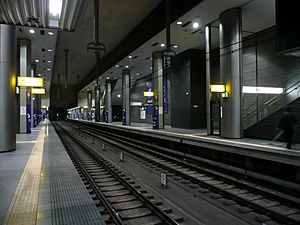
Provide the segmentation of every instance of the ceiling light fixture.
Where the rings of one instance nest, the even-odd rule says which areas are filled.
[[[119,98],[122,96],[119,94],[116,96]]]
[[[137,73],[135,74],[138,76],[141,74]]]
[[[172,46],[175,48],[178,48],[178,46],[176,45]]]
[[[40,61],[37,59],[34,61],[37,63]]]
[[[193,26],[194,29],[197,29],[199,27],[199,23],[198,22],[194,22],[192,26]]]
[[[51,63],[50,59],[49,61],[48,59],[48,63]]]
[[[109,77],[106,78],[109,79]]]
[[[164,47],[165,47],[165,44],[163,43],[159,46]]]
[[[52,36],[53,34],[54,36],[54,33],[50,31],[47,33]]]
[[[120,66],[118,64],[114,66],[117,68]]]
[[[125,68],[129,68],[130,67],[126,65]]]
[[[38,75],[40,78],[41,74],[41,73],[39,73]]]
[[[48,52],[52,52],[52,49],[48,49]]]
[[[32,34],[34,34],[36,32],[32,29],[31,29],[28,31]]]
[[[127,57],[130,59],[132,59],[132,56],[130,55]]]
[[[178,25],[182,25],[184,23],[181,21],[177,21],[176,24]]]

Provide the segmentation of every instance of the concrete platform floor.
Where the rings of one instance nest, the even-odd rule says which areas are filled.
[[[105,224],[100,214],[77,172],[65,149],[51,124],[46,121],[38,127],[32,130],[32,134],[25,134],[17,135],[17,150],[12,152],[0,153],[0,223],[3,225],[44,225],[67,224],[78,225],[86,224],[90,225]]]

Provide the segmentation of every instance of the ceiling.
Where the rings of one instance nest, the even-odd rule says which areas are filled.
[[[87,44],[93,41],[93,0],[83,1],[75,0],[75,2],[86,2],[80,22],[76,20],[78,24],[76,31],[70,32],[65,32],[54,30],[50,30],[46,27],[34,28],[35,33],[31,34],[28,27],[18,27],[18,37],[32,40],[32,64],[36,64],[37,71],[45,80],[45,86],[50,87],[50,82],[57,83],[57,74],[61,75],[61,84],[66,84],[64,49],[69,49],[68,59],[68,84],[77,84],[77,75],[81,80],[90,73],[95,66],[96,60],[94,53],[87,51]],[[241,7],[243,11],[243,35],[246,36],[271,26],[275,25],[275,0],[204,0],[178,19],[184,23],[197,21],[200,25],[198,29],[193,29],[191,24],[185,27],[176,24],[176,20],[171,26],[171,32],[172,44],[179,46],[175,50],[177,54],[189,48],[204,48],[204,42],[203,29],[206,24],[211,23],[216,27],[212,30],[213,42],[213,47],[218,47],[218,17],[221,12],[229,8],[236,7]],[[100,0],[100,42],[106,46],[106,52],[103,56],[109,53],[121,43],[122,41],[136,26],[140,24],[147,15],[160,4],[164,0]],[[128,58],[129,54],[102,74],[100,82],[102,86],[108,76],[111,79],[120,78],[122,69],[128,66],[131,70],[133,84],[136,80],[151,73],[151,55],[153,51],[162,50],[161,43],[165,43],[165,30],[158,33],[132,52],[130,54],[134,59]],[[3,23],[4,17],[2,16],[4,4],[10,4],[18,0],[1,0],[0,9],[0,22]],[[115,90],[118,90],[114,94],[120,94],[121,81],[117,81]],[[81,90],[85,92],[88,88],[92,89],[95,85],[94,81]],[[157,46],[151,46],[155,43],[159,43]],[[52,31],[53,35],[48,34]]]
[[[185,27],[178,25],[174,22],[171,26],[171,30],[172,44],[178,46],[178,48],[173,48],[176,52],[178,54],[190,48],[204,49],[204,35],[203,31],[206,24],[211,23],[215,26],[212,30],[212,36],[213,48],[218,47],[219,38],[218,23],[219,14],[223,11],[229,8],[238,7],[242,8],[242,16],[243,37],[275,25],[275,0],[228,0],[224,1],[214,0],[205,0],[176,21],[182,21],[183,24],[189,21],[193,22],[197,21],[200,25],[198,29],[194,30],[191,24]],[[115,99],[117,95],[121,94],[121,74],[126,65],[131,69],[131,83],[136,82],[134,81],[150,74],[152,65],[151,58],[152,52],[163,49],[160,45],[161,43],[165,43],[165,30],[163,30],[130,54],[132,56],[137,58],[133,59],[128,57],[124,58],[115,65],[114,65],[101,76],[100,83],[102,86],[107,78],[112,79],[119,79],[114,90],[113,96]],[[83,92],[94,87],[96,81],[94,81],[81,90]],[[155,43],[159,43],[157,46],[151,46]]]
[[[69,49],[68,74],[68,84],[77,84],[77,76],[79,75],[81,79],[90,72],[90,71],[95,65],[96,61],[95,54],[87,51],[87,44],[93,41],[93,20],[94,16],[93,9],[93,1],[89,0],[87,6],[86,12],[83,17],[77,30],[71,33],[61,32],[59,36],[56,52],[56,57],[54,69],[54,77],[53,82],[57,84],[57,74],[61,74],[61,81],[63,85],[66,79],[65,74],[64,49]],[[151,12],[162,0],[113,0],[100,0],[100,42],[106,46],[106,53],[110,52],[124,37],[143,20],[145,16]]]

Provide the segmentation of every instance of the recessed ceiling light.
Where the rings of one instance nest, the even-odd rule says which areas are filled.
[[[36,32],[32,29],[31,29],[28,31],[32,34],[34,34]]]
[[[122,96],[119,94],[116,96],[119,98]]]
[[[54,36],[54,33],[50,31],[47,33],[52,36],[53,34]]]
[[[164,47],[165,47],[165,44],[163,43],[159,46]]]
[[[52,52],[52,49],[48,49],[48,52]]]
[[[52,69],[49,68],[46,70],[50,71]]]
[[[197,29],[199,27],[199,23],[198,22],[194,22],[192,26],[193,26],[194,29]]]
[[[39,73],[38,75],[40,78],[41,74],[41,73]]]
[[[132,59],[132,56],[130,55],[127,57],[130,59]]]
[[[184,23],[181,21],[177,21],[176,24],[178,25],[182,25]]]
[[[152,70],[152,67],[150,67],[150,70]]]
[[[176,45],[172,46],[175,48],[178,48],[178,46]]]
[[[130,67],[126,65],[125,68],[129,68]]]
[[[37,63],[40,61],[37,59],[34,61]]]
[[[135,74],[138,76],[141,74],[137,73]]]
[[[114,66],[118,68],[120,66],[118,64]]]
[[[109,79],[109,77],[106,78]]]
[[[50,59],[49,61],[48,59],[48,63],[51,63]],[[175,47],[175,46],[174,45],[174,47]]]

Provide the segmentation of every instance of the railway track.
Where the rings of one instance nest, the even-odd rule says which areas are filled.
[[[156,201],[154,197],[124,174],[120,170],[116,168],[103,157],[98,154],[88,147],[82,142],[71,135],[62,127],[55,123],[54,126],[60,137],[69,155],[86,186],[93,198],[103,217],[108,225],[135,225],[139,224],[152,225],[158,224],[167,225],[178,225],[184,219],[176,216],[171,209],[165,208],[161,201]]]
[[[228,199],[225,203],[228,207],[237,203],[243,206],[241,210],[244,213],[255,211],[261,215],[256,217],[256,221],[266,224],[300,224],[300,212],[299,207],[300,203],[299,198],[283,193],[249,182],[234,178],[222,173],[203,168],[199,168],[199,166],[181,160],[166,153],[159,153],[153,149],[142,147],[135,143],[130,142],[119,137],[113,134],[109,134],[86,126],[79,126],[68,123],[67,125],[73,127],[73,131],[81,132],[85,137],[89,136],[90,139],[97,139],[116,148],[121,149],[121,151],[134,156],[159,167],[170,174],[174,174],[178,177],[188,180],[195,184],[199,184],[202,188],[202,192],[205,193],[212,190],[215,194],[215,198],[224,197]]]

